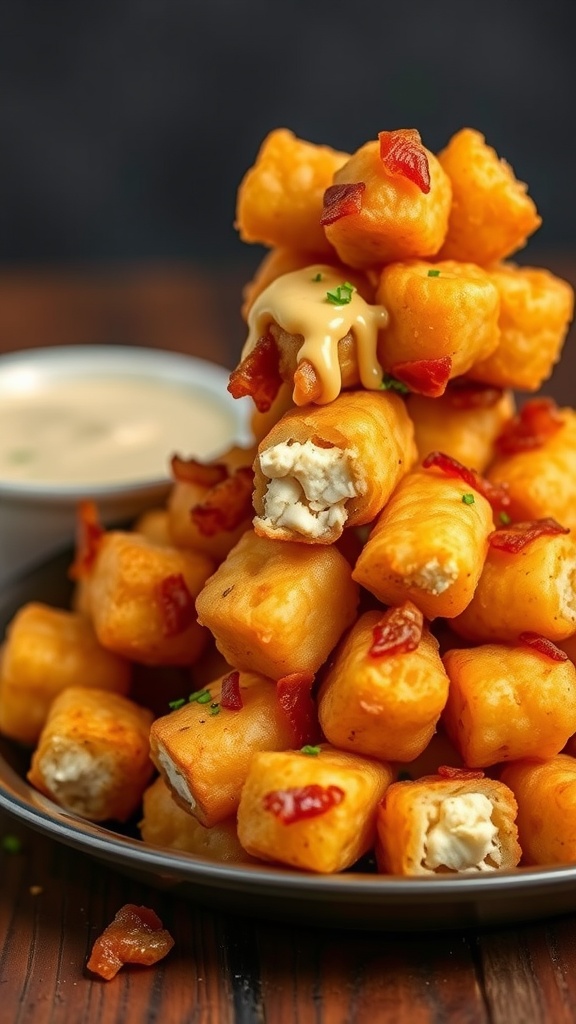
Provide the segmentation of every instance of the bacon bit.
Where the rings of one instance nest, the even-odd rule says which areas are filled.
[[[324,226],[332,224],[340,219],[360,212],[362,208],[362,200],[366,185],[361,181],[354,183],[330,185],[325,191],[323,199],[323,210],[320,223]]]
[[[278,679],[276,686],[278,704],[288,720],[293,732],[293,744],[297,749],[306,744],[314,744],[319,734],[316,706],[310,694],[315,677],[312,672],[295,672]]]
[[[423,614],[412,602],[406,601],[403,605],[388,609],[373,630],[373,643],[369,651],[370,657],[378,657],[384,655],[407,653],[416,649],[420,643],[423,627]]]
[[[568,655],[551,641],[538,633],[530,631],[526,631],[520,634],[518,638],[519,642],[535,650],[539,653],[554,661],[561,662],[568,660]]]
[[[76,538],[76,547],[74,560],[68,571],[69,578],[73,580],[80,580],[88,575],[96,559],[102,538],[105,532],[99,520],[96,504],[92,501],[85,500],[79,503],[77,513]]]
[[[452,407],[459,409],[482,409],[493,408],[501,399],[503,395],[503,389],[490,385],[467,381],[461,382],[453,381],[448,387],[445,393],[445,397]]]
[[[240,674],[238,671],[232,671],[223,679],[222,684],[220,700],[219,702],[221,707],[230,710],[237,711],[243,709],[243,703],[241,695],[239,682]]]
[[[214,486],[228,477],[228,467],[222,463],[203,463],[193,458],[185,459],[176,454],[171,459],[170,463],[172,476],[175,481],[181,483],[190,483],[209,488]]]
[[[126,904],[117,913],[113,921],[95,941],[87,966],[88,970],[107,980],[113,979],[124,964],[139,964],[147,966],[153,965],[165,957],[174,945],[174,940],[154,911],[146,907]]]
[[[442,452],[433,451],[422,462],[423,468],[436,467],[448,476],[462,479],[464,483],[473,488],[488,500],[495,511],[501,511],[510,505],[511,501],[506,484],[494,484],[484,478],[475,470],[464,466],[454,458]]]
[[[438,767],[437,774],[443,778],[459,781],[460,780],[464,781],[469,780],[480,779],[484,777],[484,772],[481,770],[477,770],[465,768],[460,768],[442,765]]]
[[[262,802],[264,809],[271,812],[284,824],[288,825],[302,820],[320,816],[341,803],[345,795],[344,790],[335,785],[324,786],[317,784],[311,784],[301,787],[293,787],[283,790],[272,791],[264,795]]]
[[[195,620],[195,602],[188,588],[183,574],[177,573],[165,577],[156,587],[157,599],[159,603],[162,617],[163,635],[167,638],[176,636],[185,631]]]
[[[234,531],[243,521],[250,519],[252,512],[253,473],[249,467],[240,467],[229,478],[222,481],[211,488],[203,500],[191,508],[190,513],[191,520],[203,536],[213,536],[218,533]]]
[[[279,354],[274,338],[268,334],[259,339],[254,348],[230,375],[227,389],[234,398],[251,397],[259,412],[267,412],[275,399],[282,384],[282,379],[279,368]]]
[[[430,176],[428,158],[419,133],[416,129],[399,129],[397,130],[380,132],[378,136],[380,143],[380,158],[386,169],[390,174],[399,174],[412,182],[425,194],[430,193]]]
[[[500,454],[505,455],[534,450],[545,444],[564,424],[560,411],[555,401],[550,398],[540,398],[527,401],[519,412],[505,426],[502,432],[496,441],[496,446]]]
[[[533,540],[545,535],[552,536],[570,533],[570,529],[562,526],[552,517],[547,517],[539,519],[515,523],[509,526],[497,529],[490,534],[488,539],[491,547],[510,553],[516,554],[529,544]]]
[[[414,392],[427,397],[436,398],[444,394],[449,380],[452,367],[452,361],[449,355],[437,358],[417,360],[397,363],[392,366],[390,372],[393,376],[406,385]]]
[[[315,368],[309,360],[303,359],[298,365],[294,373],[293,382],[294,380],[293,400],[296,406],[302,406],[315,401],[320,397],[322,390],[322,385]]]

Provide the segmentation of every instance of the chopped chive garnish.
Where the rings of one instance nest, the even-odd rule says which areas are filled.
[[[322,275],[319,271],[312,280],[315,282],[318,282],[322,280]]]
[[[2,837],[1,845],[4,852],[15,854],[20,852],[22,848],[21,840],[15,835],[7,834]]]
[[[439,277],[440,275],[440,270],[435,269],[432,269],[428,270],[427,275],[429,277]]]
[[[501,524],[506,525],[510,524],[511,520],[511,517],[505,511],[501,511],[499,514],[499,519],[501,523]]]
[[[385,373],[382,379],[380,387],[381,390],[390,390],[402,394],[407,394],[411,392],[408,386],[391,375],[387,373]]]
[[[198,702],[205,703],[211,699],[209,691],[205,688],[198,690],[191,693],[188,698],[188,702]]]
[[[168,707],[172,710],[176,710],[182,707],[186,702],[185,698],[180,698],[172,701],[168,703]]]
[[[300,752],[306,755],[311,756],[317,756],[320,754],[321,750],[320,746],[309,745],[307,744],[302,747]]]
[[[351,302],[353,292],[355,291],[355,287],[350,282],[344,282],[343,284],[339,285],[331,291],[329,289],[326,294],[327,300],[329,302],[336,305],[345,305]]]
[[[470,493],[467,493],[462,495],[462,503],[469,505],[474,504],[475,500],[474,495]]]
[[[217,715],[220,711],[220,704],[218,703],[212,703],[209,710],[210,715]]]
[[[207,689],[206,691],[202,693],[195,699],[198,704],[205,704],[210,703],[212,699],[210,693]]]

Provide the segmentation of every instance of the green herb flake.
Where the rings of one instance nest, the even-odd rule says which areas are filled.
[[[435,269],[432,269],[428,270],[427,275],[429,277],[439,277],[441,272],[440,271],[440,270]]]
[[[320,746],[309,745],[307,744],[301,748],[300,752],[308,756],[314,757],[319,755],[321,751]]]
[[[385,372],[380,385],[380,390],[388,390],[396,392],[400,394],[407,394],[411,392],[408,386],[391,375]]]
[[[465,505],[470,505],[474,504],[475,500],[474,495],[471,493],[467,493],[462,495],[462,503],[467,504]]]
[[[188,702],[193,703],[191,702],[207,703],[211,698],[209,691],[205,688],[195,691],[190,694],[188,698]]]
[[[344,282],[343,284],[339,285],[331,291],[329,289],[326,294],[327,301],[335,305],[345,305],[350,303],[354,292],[356,289],[350,282]]]
[[[15,854],[20,853],[22,849],[22,843],[18,836],[11,834],[7,834],[2,837],[1,843],[2,849],[5,853]]]
[[[210,715],[214,716],[220,713],[220,704],[218,703],[211,703],[209,711]]]
[[[501,511],[499,514],[499,520],[502,525],[506,525],[510,524],[511,520],[511,517],[505,511]]]
[[[172,710],[177,710],[183,706],[186,702],[185,698],[180,698],[172,701],[168,703],[168,707]]]
[[[324,278],[323,277],[322,273],[318,272],[312,280],[314,282],[318,282],[322,280]]]

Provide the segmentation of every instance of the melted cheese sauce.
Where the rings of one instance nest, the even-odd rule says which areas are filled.
[[[0,482],[32,481],[38,484],[103,486],[169,478],[169,458],[175,453],[201,458],[212,457],[221,451],[235,434],[233,416],[206,395],[158,381],[127,377],[121,379],[96,376],[90,379],[50,380],[31,390],[3,395],[0,404]]]
[[[256,298],[248,316],[249,333],[242,355],[243,360],[267,331],[271,323],[275,323],[289,334],[303,336],[303,343],[298,352],[298,362],[308,360],[314,367],[323,388],[318,404],[326,404],[338,396],[341,386],[341,376],[338,357],[338,341],[351,331],[355,339],[360,378],[364,388],[375,390],[380,387],[383,372],[376,356],[379,331],[387,326],[388,315],[384,307],[367,303],[355,289],[348,303],[336,305],[328,300],[326,292],[335,290],[344,283],[341,273],[326,265],[315,265],[280,276]]]

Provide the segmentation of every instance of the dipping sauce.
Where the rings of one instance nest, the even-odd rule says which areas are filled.
[[[96,375],[91,377],[44,380],[35,387],[2,395],[0,402],[0,481],[10,483],[29,481],[40,484],[91,486],[130,484],[153,479],[168,479],[170,457],[177,452],[185,457],[211,458],[223,451],[236,433],[233,415],[208,395],[187,387],[135,376],[118,378]]]

